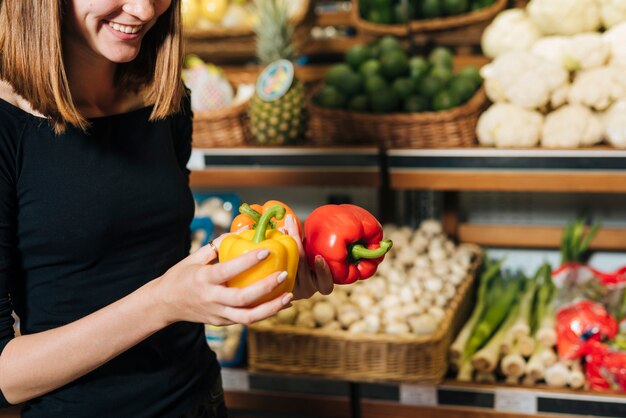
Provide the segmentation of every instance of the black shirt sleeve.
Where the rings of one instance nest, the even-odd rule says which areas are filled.
[[[190,173],[187,168],[187,164],[191,155],[192,147],[193,115],[190,98],[190,93],[188,89],[186,94],[183,98],[181,108],[181,112],[175,115],[175,119],[173,125],[174,129],[173,136],[177,158],[181,168],[188,178]]]
[[[16,196],[15,190],[16,178],[16,142],[11,134],[9,129],[17,127],[0,124],[5,126],[0,127],[0,355],[11,339],[15,337],[13,328],[14,322],[12,315],[13,307],[9,295],[9,279],[14,269],[16,244],[15,240]],[[0,387],[0,408],[10,405],[4,397]]]

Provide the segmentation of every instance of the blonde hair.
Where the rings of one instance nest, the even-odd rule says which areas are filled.
[[[71,95],[62,54],[62,21],[64,0],[0,0],[0,56],[0,79],[9,83],[17,93],[29,102],[35,110],[48,117],[58,135],[63,133],[69,124],[85,129],[90,125],[76,108]],[[179,111],[184,89],[181,79],[182,47],[180,16],[180,1],[173,0],[169,8],[158,20],[143,39],[140,53],[133,61],[118,65],[115,76],[116,85],[121,89],[138,91],[145,88],[147,101],[154,105],[150,119],[157,120]]]

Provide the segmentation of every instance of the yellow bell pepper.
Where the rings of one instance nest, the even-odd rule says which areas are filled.
[[[270,253],[268,257],[250,269],[236,276],[227,282],[227,286],[242,288],[262,279],[275,272],[286,271],[288,275],[287,279],[268,294],[254,302],[251,306],[255,306],[273,299],[286,292],[291,292],[294,288],[299,258],[298,246],[293,237],[274,229],[268,230],[269,221],[273,218],[280,220],[285,216],[286,211],[284,207],[277,204],[265,211],[259,220],[255,230],[248,230],[241,233],[227,236],[220,244],[219,261],[224,262],[232,259],[254,250],[261,248],[267,249]]]

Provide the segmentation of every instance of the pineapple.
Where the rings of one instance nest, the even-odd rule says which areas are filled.
[[[302,137],[304,133],[306,118],[304,85],[294,75],[291,85],[285,94],[275,100],[267,101],[259,95],[259,86],[251,102],[249,111],[251,131],[257,144],[270,145],[292,144]],[[292,40],[294,28],[289,19],[289,0],[256,0],[260,20],[255,29],[257,40],[257,55],[262,65],[266,66],[282,59],[291,62],[295,56],[295,52]]]

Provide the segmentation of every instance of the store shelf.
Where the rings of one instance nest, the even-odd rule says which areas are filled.
[[[490,417],[521,417],[530,415],[542,417],[552,414],[583,416],[626,417],[626,397],[622,394],[558,389],[474,384],[447,381],[440,385],[356,383],[356,391],[350,382],[279,374],[249,372],[244,369],[223,369],[224,387],[228,394],[227,398],[236,401],[231,407],[238,409],[250,409],[264,405],[272,412],[279,413],[297,412],[302,409],[289,410],[289,401],[283,407],[276,400],[281,397],[288,399],[299,396],[304,400],[319,399],[332,399],[336,406],[336,416],[345,416],[346,396],[352,400],[357,393],[362,417],[460,417],[467,418]],[[313,403],[305,409],[309,414],[320,415],[324,406]],[[257,397],[252,401],[241,394],[252,394]]]
[[[506,150],[478,148],[446,150],[389,150],[388,157],[391,187],[399,189],[420,189],[450,191],[581,192],[604,193],[626,193],[626,151],[610,149],[576,150]]]
[[[230,148],[194,149],[188,166],[192,171],[190,181],[192,187],[218,187],[255,186],[259,187],[302,186],[344,186],[381,187],[381,168],[379,150],[375,148],[331,148],[279,147],[277,148]]]
[[[562,226],[558,226],[508,225],[464,224],[459,224],[457,233],[458,239],[462,242],[469,242],[484,246],[520,248],[556,248],[560,247],[563,230]],[[626,229],[620,228],[601,228],[591,243],[591,249],[598,250],[626,250]]]

